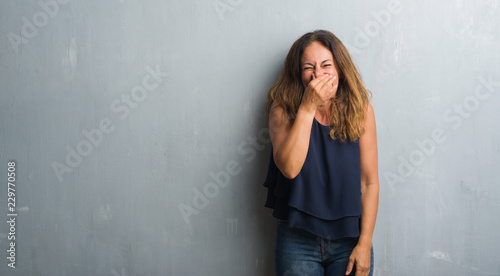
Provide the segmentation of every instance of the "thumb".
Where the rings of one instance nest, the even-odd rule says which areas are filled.
[[[352,271],[354,264],[354,260],[350,258],[347,266],[345,275],[350,275],[350,274]]]

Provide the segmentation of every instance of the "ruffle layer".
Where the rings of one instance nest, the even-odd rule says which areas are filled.
[[[303,229],[315,235],[328,239],[337,239],[345,237],[359,237],[359,219],[361,214],[360,167],[359,142],[349,142],[341,143],[329,137],[329,128],[320,124],[314,119],[311,131],[311,138],[306,159],[302,169],[295,179],[289,179],[284,176],[275,164],[272,153],[270,159],[267,176],[264,184],[268,189],[268,194],[265,206],[274,209],[273,216],[279,219],[287,220],[288,226]]]

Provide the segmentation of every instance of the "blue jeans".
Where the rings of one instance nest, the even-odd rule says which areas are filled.
[[[345,275],[346,270],[350,254],[357,244],[358,238],[346,238],[335,240],[328,240],[299,229],[288,227],[285,222],[279,221],[278,225],[275,252],[275,267],[277,276],[320,276]],[[370,276],[373,274],[373,263],[374,259],[372,246],[371,251],[371,259]],[[354,268],[350,275],[355,275],[355,266]]]

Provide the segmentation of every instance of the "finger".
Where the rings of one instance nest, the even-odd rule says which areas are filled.
[[[331,98],[335,97],[337,90],[338,85],[334,85],[331,89],[329,95],[330,100]]]
[[[337,78],[337,76],[332,77],[332,81],[331,79],[332,83],[332,88],[335,84],[335,82]],[[338,85],[338,82],[337,83]]]
[[[367,267],[365,266],[363,267],[358,264],[360,263],[356,263],[355,267],[356,269],[355,276],[368,276],[370,272],[370,269],[368,265]]]
[[[317,88],[318,86],[321,90],[325,84],[329,82],[328,81],[332,78],[332,76],[328,74],[324,74],[326,75],[323,75],[317,79]]]
[[[327,79],[328,75],[328,74],[323,75],[318,77],[314,74],[313,75],[313,80],[311,81],[318,82],[318,83],[324,80],[325,79]]]
[[[332,85],[332,87],[334,83],[337,78],[337,76],[332,76],[329,81],[329,83],[333,84]]]
[[[350,275],[350,274],[352,271],[354,263],[354,260],[350,258],[347,266],[345,275]]]
[[[312,88],[320,88],[320,90],[322,86],[322,82],[328,79],[328,75],[323,75],[319,77],[315,77],[314,73],[313,75],[313,79],[310,82],[308,86],[310,86]]]
[[[355,276],[368,276],[369,274],[369,269],[367,270],[362,270],[357,268],[359,267],[356,267],[356,271]]]
[[[331,88],[333,84],[335,79],[336,79],[336,76],[334,76],[328,75],[331,76],[327,78],[322,82],[323,83],[319,85],[321,85],[321,89],[329,89]]]

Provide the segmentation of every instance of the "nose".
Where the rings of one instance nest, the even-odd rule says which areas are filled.
[[[316,78],[321,77],[324,73],[324,71],[320,68],[316,68],[314,71],[314,77]]]

